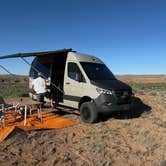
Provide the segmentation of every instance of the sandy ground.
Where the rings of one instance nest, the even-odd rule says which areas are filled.
[[[166,166],[166,91],[156,91],[156,93],[152,93],[149,91],[141,91],[141,93],[138,92],[133,100],[132,111],[111,114],[102,116],[101,117],[98,123],[92,124],[86,124],[81,121],[78,112],[70,110],[59,108],[55,113],[68,119],[72,120],[75,124],[74,126],[60,129],[33,131],[26,131],[16,130],[4,141],[0,145],[0,166],[17,165],[23,166],[26,165],[68,166],[111,166],[109,165],[118,166]]]

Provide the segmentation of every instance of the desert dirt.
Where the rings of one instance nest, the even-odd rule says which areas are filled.
[[[26,131],[16,130],[5,139],[0,145],[0,166],[17,165],[25,166],[25,165],[68,166],[130,166],[166,166],[166,91],[157,90],[155,91],[139,89],[141,90],[136,91],[131,111],[101,115],[98,123],[92,124],[86,124],[81,121],[79,114],[77,111],[59,107],[54,113],[74,122],[74,126],[60,129],[31,131]],[[135,82],[140,83],[153,82],[162,82],[166,83],[166,76],[157,76],[152,78],[144,76],[144,78],[136,76],[119,76],[118,78],[126,82]]]

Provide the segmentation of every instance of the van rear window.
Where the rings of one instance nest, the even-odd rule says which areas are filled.
[[[42,63],[36,58],[32,64],[33,68],[32,66],[30,72],[30,77],[35,78],[37,77],[37,73],[39,73],[37,71],[41,72],[47,79],[50,75],[51,64],[47,63],[49,64],[44,64]]]

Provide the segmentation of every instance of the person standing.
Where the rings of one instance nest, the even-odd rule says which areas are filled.
[[[51,106],[53,109],[53,100],[51,94],[52,93],[49,93],[46,89],[46,83],[44,78],[42,78],[42,73],[39,72],[38,75],[38,77],[32,81],[32,89],[39,97],[39,99],[42,103],[44,101],[44,97],[49,98],[50,100]]]

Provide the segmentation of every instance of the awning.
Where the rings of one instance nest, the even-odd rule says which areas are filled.
[[[71,47],[70,49],[64,49],[51,51],[43,52],[39,52],[25,53],[20,53],[8,55],[2,56],[0,56],[0,59],[17,58],[20,57],[24,57],[39,56],[37,57],[42,56],[44,56],[52,54],[66,53],[72,51]]]

